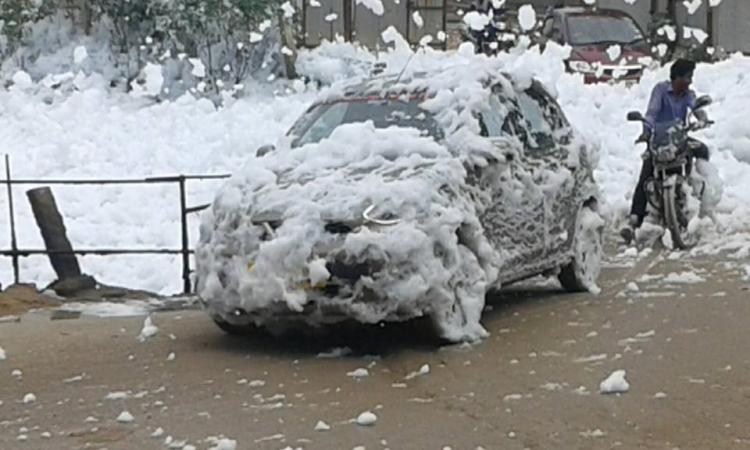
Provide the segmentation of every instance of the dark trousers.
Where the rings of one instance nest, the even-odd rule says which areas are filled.
[[[636,187],[633,196],[630,214],[637,216],[637,226],[641,225],[647,213],[647,205],[648,201],[647,194],[645,190],[645,184],[653,175],[653,163],[651,157],[646,157],[643,162],[637,186]],[[688,138],[688,146],[693,157],[703,159],[709,161],[709,151],[706,145],[696,139]],[[691,171],[691,164],[689,164],[687,170]]]

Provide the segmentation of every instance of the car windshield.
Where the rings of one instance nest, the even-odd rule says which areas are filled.
[[[416,100],[405,101],[393,99],[362,99],[341,101],[316,105],[298,120],[289,132],[294,138],[292,146],[296,147],[312,143],[317,143],[330,136],[334,129],[344,124],[372,121],[376,128],[387,128],[391,126],[410,127],[423,131],[423,135],[430,136],[437,140],[443,137],[442,133],[433,116],[419,106],[420,101]]]
[[[588,45],[602,43],[620,43],[624,44],[636,42],[644,38],[640,30],[633,20],[628,17],[622,17],[601,15],[581,14],[567,16],[567,22],[569,33],[569,43],[572,45]]]

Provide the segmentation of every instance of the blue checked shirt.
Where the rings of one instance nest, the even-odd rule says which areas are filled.
[[[683,122],[687,116],[688,110],[692,108],[696,98],[695,91],[689,90],[681,96],[674,94],[671,81],[664,81],[659,83],[653,88],[645,118],[644,131],[652,131],[659,124],[663,124],[672,123],[678,120]]]

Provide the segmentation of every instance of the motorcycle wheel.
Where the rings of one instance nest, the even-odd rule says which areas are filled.
[[[683,207],[678,200],[677,192],[682,186],[675,180],[668,187],[664,187],[662,192],[663,198],[663,215],[665,224],[670,231],[673,244],[675,248],[682,250],[689,248],[688,237],[687,223],[684,223],[685,212],[683,211]]]

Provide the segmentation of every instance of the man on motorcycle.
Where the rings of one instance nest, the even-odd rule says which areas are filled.
[[[495,2],[491,0],[473,0],[469,6],[469,12],[474,11],[487,16],[489,21],[483,30],[475,30],[471,28],[469,31],[475,44],[475,53],[496,54],[499,46],[498,41],[499,24],[502,20],[502,16],[506,13],[506,8],[499,6],[495,6]]]
[[[696,64],[692,61],[680,59],[673,63],[670,70],[670,80],[661,82],[653,88],[649,102],[642,134],[635,142],[648,142],[653,130],[661,124],[671,123],[678,120],[684,121],[696,98],[695,92],[690,87]],[[638,182],[634,192],[628,225],[622,229],[620,234],[627,243],[631,242],[635,234],[635,229],[640,227],[647,213],[647,194],[645,190],[646,181],[653,175],[653,164],[649,155],[644,153],[642,166]],[[690,138],[688,144],[693,157],[709,160],[709,152],[706,145],[697,140]],[[695,114],[701,122],[707,120],[704,111],[698,110]]]

